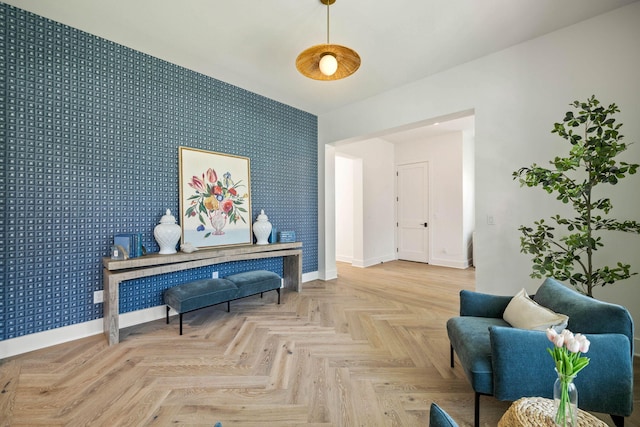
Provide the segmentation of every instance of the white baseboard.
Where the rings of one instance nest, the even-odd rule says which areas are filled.
[[[337,278],[337,269],[333,268],[334,269],[329,269],[325,270],[323,275],[322,275],[318,272],[316,272],[317,276],[317,280],[329,281]],[[307,281],[305,280],[304,279],[304,274],[303,276],[303,282]]]
[[[368,258],[364,261],[363,265],[364,267],[368,267],[383,263],[392,261],[396,259],[397,258],[393,255],[388,255],[386,256],[382,256],[370,258]]]
[[[103,333],[103,318],[99,319],[27,335],[12,339],[1,341],[0,350],[0,359],[17,355],[79,339]],[[119,322],[120,328],[124,328],[160,319],[166,317],[166,305],[149,308],[119,315]],[[172,310],[170,314],[177,314]]]
[[[318,280],[319,276],[318,270],[314,272],[308,273],[303,273],[302,276],[302,281],[303,283],[315,280]]]
[[[363,259],[357,259],[353,258],[351,263],[352,267],[364,268],[366,267],[365,262]]]
[[[54,329],[27,335],[16,338],[0,341],[0,359],[36,350],[102,333],[103,331],[103,318],[74,325]]]
[[[346,256],[336,255],[336,260],[337,262],[352,263],[353,259],[353,257],[351,256]]]
[[[369,258],[365,259],[353,259],[351,263],[353,267],[361,268],[365,268],[373,266],[381,263],[393,261],[397,259],[394,255],[388,255],[390,256],[385,256]]]
[[[456,260],[446,259],[432,258],[429,263],[430,264],[436,266],[441,266],[454,268],[461,269],[465,269],[471,266],[471,262],[469,259],[465,260]]]
[[[75,340],[103,333],[103,319],[101,318],[96,320],[27,335],[16,338],[0,341],[0,359],[6,358]],[[156,320],[161,319],[166,317],[166,306],[162,305],[141,310],[120,314],[119,319],[119,324],[120,328],[124,328]],[[318,279],[318,271],[302,274],[302,283]],[[170,315],[178,314],[173,310],[170,310]]]

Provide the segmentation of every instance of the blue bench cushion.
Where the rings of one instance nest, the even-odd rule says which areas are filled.
[[[510,326],[501,318],[490,318],[467,316],[450,318],[446,325],[450,341],[475,391],[486,394],[493,394],[493,375],[491,355],[491,345],[488,332],[490,326]]]
[[[164,303],[171,307],[179,313],[183,313],[204,307],[221,303],[237,298],[238,287],[232,281],[222,278],[216,279],[205,279],[173,287],[164,291]]]
[[[238,290],[236,298],[239,298],[280,288],[281,284],[281,279],[279,275],[270,271],[262,270],[257,270],[255,271],[250,271],[227,276],[226,279],[232,282],[237,286]]]

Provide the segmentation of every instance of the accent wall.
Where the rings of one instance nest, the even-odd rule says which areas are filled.
[[[0,94],[2,109],[0,116],[0,192],[0,237],[0,341],[102,318],[102,304],[93,304],[93,292],[102,289],[102,258],[108,255],[115,233],[142,232],[144,246],[152,253],[160,250],[153,237],[153,230],[168,207],[179,221],[178,150],[180,146],[250,157],[252,209],[245,218],[252,223],[263,208],[277,230],[293,230],[303,245],[303,274],[318,271],[318,247],[317,116],[8,5],[0,4]],[[162,290],[218,271],[221,277],[237,272],[260,268],[282,273],[281,258],[224,264],[127,282],[120,287],[121,314],[162,305]]]

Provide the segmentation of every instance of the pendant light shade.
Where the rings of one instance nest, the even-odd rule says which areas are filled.
[[[359,67],[361,62],[360,56],[354,50],[344,46],[329,43],[329,5],[334,3],[336,0],[321,0],[319,1],[327,6],[327,43],[313,46],[300,53],[296,60],[296,66],[299,72],[305,76],[317,80],[338,80],[349,76],[355,72]]]

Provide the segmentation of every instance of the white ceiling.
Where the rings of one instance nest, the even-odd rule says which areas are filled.
[[[396,0],[390,1],[338,0],[331,8],[331,42],[354,48],[362,57],[362,65],[354,75],[340,81],[324,82],[307,79],[295,69],[295,59],[302,50],[326,41],[326,6],[315,0],[3,0],[10,4],[251,91],[317,115],[372,96],[633,2],[637,0]]]

